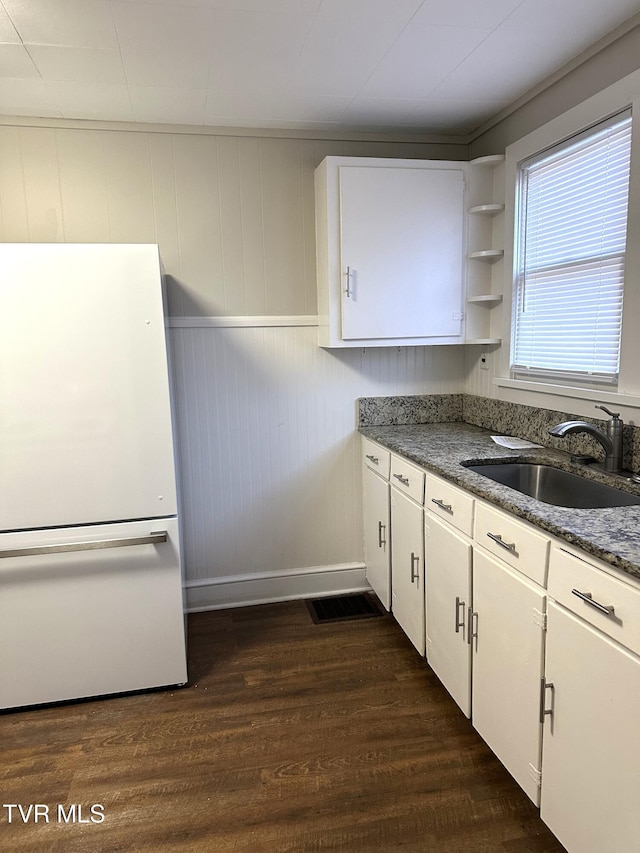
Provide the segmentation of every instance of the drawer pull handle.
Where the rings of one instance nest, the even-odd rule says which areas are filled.
[[[505,549],[509,551],[514,554],[517,554],[516,545],[515,543],[509,543],[503,540],[502,536],[499,534],[494,534],[490,532],[487,532],[487,536],[493,541]]]
[[[613,616],[615,612],[615,609],[613,605],[604,605],[594,600],[592,594],[589,592],[582,592],[576,589],[572,589],[572,594],[576,595],[580,599],[594,608],[608,616]]]
[[[409,478],[402,476],[404,475],[398,474],[394,474],[393,476],[400,481],[403,485],[408,486],[410,481],[409,482]]]
[[[379,458],[370,454],[367,454],[366,457],[369,460],[374,464],[377,465],[379,464]]]
[[[456,596],[455,603],[455,632],[459,633],[460,629],[464,629],[465,621],[465,602],[461,600],[458,596]],[[462,610],[462,618],[460,621],[460,610]]]
[[[412,551],[411,556],[411,583],[414,583],[414,581],[419,581],[419,569],[414,567],[419,566],[420,558],[413,553]]]
[[[384,548],[387,544],[385,536],[386,534],[386,525],[382,521],[378,521],[378,525],[379,543],[378,541],[379,548]]]
[[[444,510],[452,514],[453,512],[452,505],[444,503],[441,499],[432,498],[431,501],[439,507]]]

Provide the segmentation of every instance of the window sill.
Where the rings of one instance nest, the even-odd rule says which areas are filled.
[[[629,408],[640,409],[640,397],[607,390],[599,390],[595,388],[582,388],[506,378],[495,378],[492,383],[497,387],[530,393],[536,393],[599,403],[608,403]]]

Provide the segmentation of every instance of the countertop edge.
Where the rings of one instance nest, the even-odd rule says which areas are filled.
[[[506,462],[526,458],[546,463],[600,482],[610,482],[605,475],[594,469],[577,468],[567,453],[545,447],[515,451],[500,447],[491,440],[491,431],[463,422],[369,426],[359,427],[358,432],[411,462],[561,540],[640,582],[640,532],[633,533],[633,525],[640,531],[640,506],[593,509],[580,509],[557,507],[543,503],[490,480],[465,468],[463,462],[493,459]],[[640,490],[628,486],[621,490],[638,495]]]

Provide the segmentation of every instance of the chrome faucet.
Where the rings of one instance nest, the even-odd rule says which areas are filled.
[[[575,420],[563,422],[552,427],[547,431],[553,436],[561,438],[573,433],[587,433],[599,441],[605,452],[604,469],[610,473],[619,473],[622,469],[622,454],[623,422],[617,413],[610,412],[604,405],[598,405],[594,408],[602,410],[611,417],[606,426],[606,433],[588,422]]]

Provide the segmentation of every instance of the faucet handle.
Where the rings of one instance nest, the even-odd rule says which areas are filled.
[[[612,418],[615,419],[619,419],[620,415],[620,412],[616,413],[612,412],[603,405],[596,405],[595,407],[596,409],[600,409],[602,410]]]

